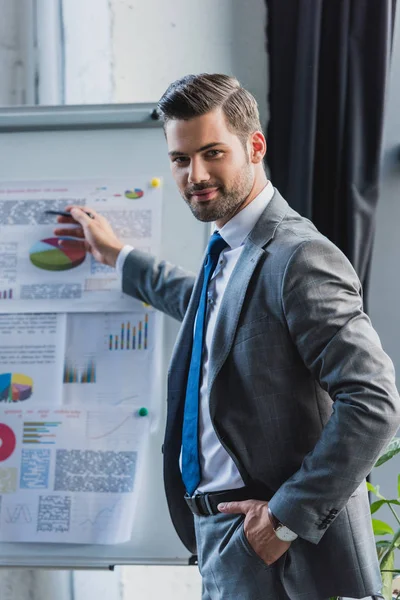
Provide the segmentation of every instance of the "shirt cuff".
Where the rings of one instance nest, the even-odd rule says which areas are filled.
[[[115,266],[116,270],[120,277],[122,277],[123,273],[123,269],[126,258],[131,251],[135,248],[129,245],[125,245],[121,250],[118,255]]]

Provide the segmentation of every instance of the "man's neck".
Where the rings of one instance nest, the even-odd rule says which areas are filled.
[[[216,226],[220,229],[230,220],[240,212],[254,200],[262,191],[265,188],[269,181],[264,171],[263,171],[262,175],[254,181],[253,186],[248,196],[244,200],[237,208],[234,213],[220,220],[216,221]]]

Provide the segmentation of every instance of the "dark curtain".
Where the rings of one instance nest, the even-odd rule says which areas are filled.
[[[293,208],[313,221],[319,230],[339,246],[353,264],[364,287],[364,298],[367,299],[369,270],[373,245],[375,214],[377,204],[384,106],[396,0],[266,0],[268,15],[267,36],[270,76],[269,95],[270,117],[267,133],[267,161],[272,181]]]

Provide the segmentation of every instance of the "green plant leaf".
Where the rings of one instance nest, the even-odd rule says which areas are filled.
[[[376,541],[376,547],[381,548],[387,548],[392,543],[388,540],[378,540],[380,541]]]
[[[385,504],[388,505],[393,505],[400,506],[400,503],[398,499],[391,499],[389,500],[385,499],[381,499],[372,503],[370,507],[371,513],[372,514],[376,512],[381,506]]]
[[[400,574],[400,569],[394,569],[390,570],[384,569],[380,572],[390,572],[396,574]]]
[[[376,549],[378,556],[378,560],[380,561],[383,557],[386,551],[392,543],[388,540],[378,540],[380,541],[376,541]]]
[[[370,492],[374,493],[377,497],[381,499],[385,499],[385,497],[380,494],[380,487],[379,485],[373,486],[371,483],[367,482],[367,488]]]
[[[374,514],[382,505],[386,503],[386,501],[384,500],[378,500],[374,502],[370,505],[371,514]]]
[[[398,486],[397,484],[398,492],[398,498],[400,498],[400,473],[398,476]]]
[[[393,535],[394,531],[390,525],[380,520],[374,519],[372,519],[372,523],[373,527],[374,535],[385,535],[389,534]]]
[[[392,585],[393,575],[392,571],[394,566],[394,550],[389,553],[389,554],[381,563],[382,582],[383,582],[382,594],[386,600],[392,600]]]
[[[375,464],[375,468],[376,467],[380,466],[392,458],[400,452],[400,438],[394,437],[389,443],[382,454],[379,458]]]

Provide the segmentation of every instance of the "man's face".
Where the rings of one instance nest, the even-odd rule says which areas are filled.
[[[249,154],[238,137],[228,129],[222,109],[216,109],[202,116],[188,120],[170,120],[166,126],[166,133],[172,173],[182,196],[197,219],[205,222],[218,221],[222,224],[229,220],[239,209],[251,191],[254,179],[253,166],[249,159]]]

